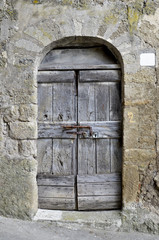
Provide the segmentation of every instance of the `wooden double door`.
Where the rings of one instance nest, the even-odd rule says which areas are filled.
[[[39,207],[46,209],[80,210],[117,209],[121,207],[121,162],[122,158],[121,153],[121,107],[120,70],[114,70],[109,69],[105,70],[47,71],[39,72],[38,77],[38,174],[37,178],[39,197]]]

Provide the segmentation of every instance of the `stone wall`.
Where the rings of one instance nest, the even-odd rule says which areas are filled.
[[[39,63],[48,51],[55,47],[68,44],[73,40],[86,37],[93,41],[107,45],[121,61],[123,68],[123,130],[123,209],[132,209],[132,206],[158,211],[159,205],[159,175],[158,171],[159,133],[159,85],[158,81],[159,71],[158,65],[159,57],[159,4],[158,0],[89,0],[18,0],[1,0],[0,5],[0,78],[1,82],[0,95],[0,209],[1,215],[25,218],[30,218],[37,212],[37,196],[36,173],[37,167],[36,150],[37,128],[37,85],[36,76]],[[156,53],[156,66],[140,66],[140,54],[146,52]]]

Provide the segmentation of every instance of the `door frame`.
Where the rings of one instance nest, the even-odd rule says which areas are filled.
[[[113,53],[113,56],[114,54],[117,59],[118,57],[121,73],[121,103],[123,103],[123,94],[124,96],[123,92],[124,94],[123,87],[123,83],[122,85],[123,81],[123,66],[122,68],[123,64],[122,59],[120,54],[117,49],[117,52],[116,50],[109,42],[107,45],[106,41],[104,41],[100,39],[100,42],[107,47],[110,46],[108,47],[112,46],[111,47],[109,50]],[[82,70],[80,69],[82,68],[73,69],[75,68],[70,68],[66,70]],[[57,45],[55,42],[54,48],[50,50],[56,49],[56,45],[60,46],[59,45],[59,43]],[[61,47],[66,47],[63,44],[60,44]],[[49,52],[47,48],[47,52],[46,50],[45,54]],[[123,118],[123,109],[122,111],[122,120]],[[101,67],[101,68],[98,70],[105,69]],[[123,151],[123,144],[122,146],[122,153]],[[60,41],[57,42],[60,42],[61,43],[61,39]],[[68,42],[70,43],[70,39]],[[122,133],[122,137],[123,139],[123,135]],[[122,162],[123,164],[123,160],[122,158]],[[78,46],[81,46],[81,42],[80,45]],[[87,69],[90,70],[90,69],[91,68]],[[83,37],[86,38],[88,37]],[[50,46],[49,49],[51,46],[50,44]],[[83,38],[82,36],[81,38]],[[63,69],[65,70],[67,69]],[[72,43],[72,40],[71,41]],[[41,58],[42,60],[42,57]],[[123,122],[122,123],[123,125]],[[123,154],[122,155],[123,157]],[[121,174],[122,176],[122,173]]]

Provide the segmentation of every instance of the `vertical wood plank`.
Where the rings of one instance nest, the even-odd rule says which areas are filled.
[[[78,94],[78,121],[95,121],[95,107],[94,84],[84,83],[80,83],[78,89],[79,93]]]
[[[75,105],[76,107],[75,94],[75,88],[74,83],[54,83],[53,86],[53,121],[58,122],[76,121],[76,110]]]
[[[61,176],[66,175],[64,176],[73,174],[75,158],[75,149],[74,151],[75,145],[75,140],[71,139],[54,139],[53,142],[53,163],[52,168],[53,174],[58,176],[59,175]]]
[[[97,148],[97,173],[100,174],[108,173],[110,172],[111,164],[111,159],[110,144],[110,140],[108,139],[98,139],[96,140]]]
[[[96,109],[96,121],[108,121],[109,119],[109,83],[99,83],[95,84],[95,92],[96,94],[95,93]]]
[[[38,87],[38,120],[41,121],[52,121],[52,86],[47,84],[39,84]]]
[[[111,172],[121,172],[122,170],[122,154],[121,139],[111,139]]]
[[[52,140],[50,139],[38,139],[37,143],[37,147],[38,157],[37,156],[38,162],[38,173],[49,173],[51,172],[52,162]]]
[[[89,139],[79,139],[78,144],[78,173],[79,175],[86,174],[95,174],[96,172],[95,155],[95,140]]]
[[[110,120],[113,121],[117,121],[121,120],[121,97],[120,84],[116,83],[111,83],[110,86]]]

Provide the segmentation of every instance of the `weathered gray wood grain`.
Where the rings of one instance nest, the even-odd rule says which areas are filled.
[[[50,173],[52,168],[52,140],[50,139],[38,139],[37,144],[37,151],[38,155],[37,153],[38,165],[38,173]]]
[[[84,182],[93,183],[98,183],[113,182],[121,182],[121,174],[119,173],[110,173],[108,174],[97,174],[90,176],[92,175],[77,175],[77,182],[80,183],[86,183]]]
[[[82,82],[112,82],[121,81],[121,71],[119,70],[94,70],[90,71],[86,70],[87,71],[80,71],[79,74],[79,81]]]
[[[96,170],[95,159],[95,141],[94,141],[91,139],[79,139],[78,144],[78,174],[95,174]]]
[[[39,205],[38,207],[42,209],[59,210],[75,210],[76,208],[75,203],[75,199],[63,198],[49,198],[43,197],[45,198],[39,197]]]
[[[88,65],[80,64],[76,64],[78,65],[71,64],[73,65],[67,64],[63,65],[57,64],[51,65],[53,64],[41,64],[39,68],[39,71],[43,71],[64,70],[109,70],[107,69],[112,70],[121,69],[121,66],[118,64],[104,64],[92,65],[86,64]]]
[[[86,126],[87,125],[91,127],[94,134],[95,132],[96,134],[96,138],[119,138],[121,135],[121,122],[117,121],[106,121],[108,122],[103,121],[97,122],[92,122],[88,121],[86,122],[82,122],[78,123],[82,126]],[[93,138],[88,134],[84,137],[87,138]],[[90,132],[86,130],[88,133]],[[82,138],[82,134],[80,137]]]
[[[53,139],[53,159],[52,170],[53,174],[57,176],[60,175],[71,175],[74,173],[73,169],[74,171],[75,153],[75,148],[76,146],[75,141],[74,141],[70,139]]]
[[[95,121],[96,116],[95,107],[95,91],[94,86],[93,84],[83,83],[78,85],[78,121]]]
[[[122,119],[121,104],[121,91],[120,87],[121,88],[120,84],[114,83],[115,84],[110,84],[110,120],[113,121],[118,121]]]
[[[75,81],[75,72],[73,71],[45,71],[47,72],[43,71],[42,72],[38,72],[37,79],[38,83],[48,83],[63,82],[70,83]]]
[[[110,103],[109,92],[109,83],[96,83],[94,84],[95,92],[95,109],[96,121],[109,121],[109,111],[110,111],[109,107]]]
[[[85,182],[87,183],[79,183],[77,184],[78,192],[78,196],[108,196],[117,195],[121,195],[121,187],[119,183],[120,182],[114,182],[96,183],[89,183]]]
[[[75,121],[76,119],[76,95],[75,84],[73,83],[54,83],[53,86],[53,100],[52,98],[53,104],[53,122]]]
[[[38,120],[41,121],[45,122],[46,121],[52,121],[52,86],[45,84],[40,84],[42,85],[38,85]]]
[[[76,122],[72,121],[74,122],[65,122],[53,124],[49,123],[39,123],[38,126],[38,138],[65,138],[72,139],[77,138],[76,131],[76,129],[68,129],[62,126],[76,125]],[[67,133],[68,132],[70,133]]]
[[[39,186],[38,188],[38,192],[39,198],[43,197],[44,199],[44,197],[49,198],[74,198],[75,196],[74,187],[58,186]]]
[[[48,186],[46,185],[53,186],[68,186],[73,187],[75,184],[75,179],[74,175],[66,176],[54,176],[51,174],[44,174],[40,173],[42,174],[38,174],[37,181],[38,186]]]
[[[108,139],[98,139],[96,140],[97,150],[97,174],[99,174],[110,173],[111,165],[111,157],[110,144],[110,140]]]
[[[79,197],[78,200],[78,209],[81,210],[101,210],[116,209],[120,209],[121,207],[121,196],[89,196],[85,197]]]
[[[68,65],[76,65],[81,64],[85,65],[113,64],[117,62],[116,59],[112,53],[106,47],[102,46],[96,46],[92,47],[88,47],[82,48],[84,47],[78,48],[80,47],[74,48],[68,48],[58,49],[54,49],[47,54],[43,60],[40,66],[43,64],[49,65],[48,64],[52,65],[52,66],[61,64],[63,66],[70,64]]]

